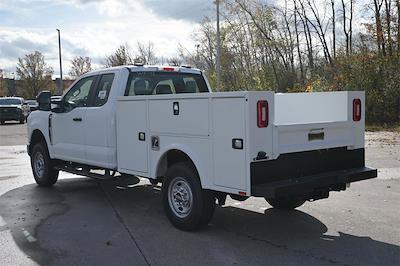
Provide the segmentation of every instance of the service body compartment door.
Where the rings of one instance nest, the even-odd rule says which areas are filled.
[[[213,157],[214,183],[215,185],[245,191],[247,190],[246,173],[246,144],[245,128],[246,122],[246,102],[244,97],[242,98],[212,98],[213,117]],[[232,142],[233,139],[243,140],[243,149],[234,149]]]
[[[117,151],[118,169],[119,171],[133,174],[148,173],[148,147],[149,135],[147,131],[147,104],[146,100],[133,100],[127,101],[121,100],[118,102],[117,117]]]
[[[208,98],[196,99],[170,99],[155,99],[149,101],[149,113],[150,129],[152,133],[156,133],[180,135],[208,136],[209,130],[209,126],[208,119],[209,115],[208,104]]]

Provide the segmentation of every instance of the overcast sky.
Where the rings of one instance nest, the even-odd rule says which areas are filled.
[[[59,76],[57,27],[61,30],[64,75],[68,73],[71,59],[75,56],[88,56],[92,58],[93,65],[98,68],[103,65],[105,56],[114,52],[119,45],[127,43],[133,50],[138,41],[143,43],[154,42],[157,57],[172,57],[177,55],[178,43],[190,50],[196,49],[192,37],[204,16],[215,17],[215,9],[214,0],[0,0],[0,69],[4,69],[9,72],[14,72],[18,58],[36,50],[43,53],[47,62],[54,68],[54,76]],[[355,11],[354,32],[356,33],[366,28],[362,25],[366,20],[360,15],[368,0],[358,0]],[[319,4],[317,8],[323,13],[331,9],[325,2],[325,5]],[[269,0],[260,0],[281,5],[284,1]],[[342,31],[339,21],[337,31],[339,42]]]
[[[102,64],[105,56],[113,52],[120,44],[127,43],[131,48],[135,48],[137,41],[146,42],[150,41],[154,43],[157,56],[170,57],[177,55],[177,45],[181,44],[190,49],[195,49],[191,37],[202,17],[206,15],[213,16],[213,0],[90,0],[0,0],[0,68],[11,72],[15,71],[17,58],[37,50],[43,53],[47,62],[54,68],[55,76],[59,74],[57,28],[61,29],[63,60],[64,73],[68,73],[70,60],[78,55],[91,57],[95,64]]]

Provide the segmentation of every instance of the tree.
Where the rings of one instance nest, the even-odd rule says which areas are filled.
[[[133,64],[131,53],[129,52],[129,48],[127,44],[122,44],[124,45],[120,45],[114,53],[106,57],[105,62],[106,60],[105,65],[106,67],[110,67],[124,65],[128,65]]]
[[[32,98],[36,97],[38,93],[42,90],[46,89],[53,88],[52,79],[53,69],[46,64],[44,57],[40,52],[36,51],[34,53],[28,54],[22,58],[18,58],[18,62],[16,70],[17,75],[21,81],[20,87],[22,95],[28,98]]]
[[[331,4],[332,18],[332,44],[333,56],[335,60],[336,58],[336,15],[335,4],[335,0],[331,0]]]
[[[152,65],[157,63],[157,60],[154,49],[154,45],[151,41],[146,44],[139,42],[137,42],[137,49],[139,54],[137,60],[146,65]]]
[[[182,64],[182,59],[178,57],[170,57],[172,58],[168,58],[167,61],[168,65],[175,66],[181,66]]]
[[[383,30],[382,26],[381,15],[380,13],[383,2],[383,0],[374,0],[374,11],[375,19],[376,35],[377,45],[379,53],[382,53],[384,56],[386,53]]]
[[[75,79],[86,73],[91,71],[92,69],[91,64],[91,60],[89,57],[75,56],[71,61],[71,70],[69,71],[69,75],[73,78]]]

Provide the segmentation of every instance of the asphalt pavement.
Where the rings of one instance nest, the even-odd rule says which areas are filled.
[[[145,179],[133,178],[121,178],[114,180],[98,181],[65,173],[60,173],[60,179],[53,188],[39,188],[34,183],[25,146],[26,138],[26,126],[14,124],[0,127],[0,265],[334,265],[400,265],[400,134],[387,132],[367,133],[366,158],[368,166],[379,168],[379,178],[355,183],[345,192],[332,193],[329,199],[306,203],[295,211],[287,212],[274,210],[261,198],[251,198],[243,203],[228,199],[225,207],[218,207],[210,225],[203,230],[188,233],[177,230],[168,221],[162,209],[160,187],[150,185]]]

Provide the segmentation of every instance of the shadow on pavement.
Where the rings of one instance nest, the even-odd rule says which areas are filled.
[[[142,184],[137,185],[138,180],[108,181],[97,182],[89,179],[65,179],[59,181],[55,187],[48,189],[40,188],[32,184],[8,192],[0,197],[0,215],[5,222],[0,231],[8,230],[21,250],[39,264],[81,265],[172,264],[176,265],[199,264],[227,265],[238,264],[321,265],[328,264],[369,265],[399,265],[400,250],[398,246],[374,240],[368,237],[361,237],[339,232],[334,235],[327,234],[328,229],[320,220],[301,211],[285,212],[267,209],[264,214],[230,206],[217,208],[212,224],[205,229],[197,232],[182,232],[172,227],[166,218],[162,209],[160,188]]]

